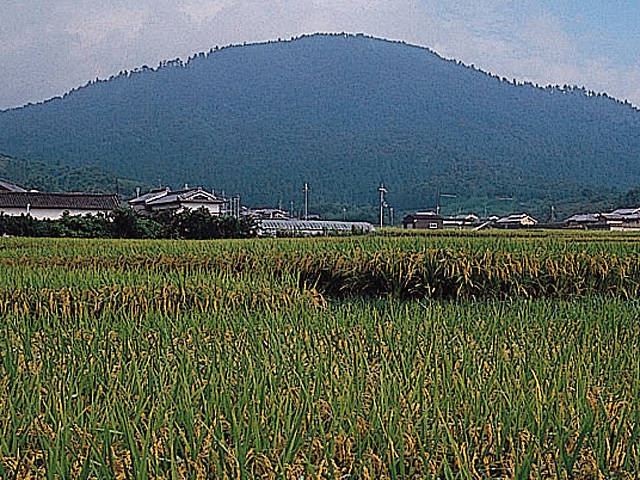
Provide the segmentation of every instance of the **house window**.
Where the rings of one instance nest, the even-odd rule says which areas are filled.
[[[438,223],[436,222],[430,222],[429,225],[429,229],[437,229],[438,227]]]

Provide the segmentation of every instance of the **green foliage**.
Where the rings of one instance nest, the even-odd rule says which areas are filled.
[[[13,236],[37,237],[42,236],[43,224],[34,219],[30,216],[23,215],[19,216],[12,216],[0,215],[0,235]]]
[[[112,221],[111,230],[113,238],[161,238],[162,225],[149,218],[143,217],[137,214],[131,208],[121,208],[114,211],[110,216]]]
[[[623,195],[618,199],[617,206],[620,208],[632,208],[640,206],[640,184],[630,189]]]
[[[127,196],[135,191],[136,186],[146,187],[146,183],[136,181],[107,172],[97,166],[86,166],[74,167],[62,164],[58,161],[38,161],[12,158],[0,154],[0,177],[11,181],[25,188],[51,192],[113,193],[119,190]]]
[[[206,208],[202,207],[196,210],[184,210],[178,213],[164,212],[152,215],[150,220],[160,225],[160,233],[154,237],[147,238],[176,238],[200,240],[205,239],[238,238],[255,236],[253,221],[247,217],[239,219],[229,216],[220,217],[213,215]]]
[[[14,216],[0,215],[0,235],[32,237],[66,237],[89,238],[108,238],[111,233],[111,224],[108,218],[102,215],[70,216],[66,211],[61,218],[57,220],[37,220],[28,215]]]
[[[255,226],[251,218],[238,219],[231,217],[219,217],[211,215],[208,210],[203,208],[193,211],[187,210],[179,213],[167,212],[151,216],[139,215],[130,208],[119,208],[106,216],[100,215],[70,216],[66,211],[59,220],[37,220],[28,215],[14,216],[0,215],[0,235],[34,237],[75,237],[84,238],[159,239],[163,238],[186,239],[244,238],[255,236]]]
[[[109,217],[100,214],[96,215],[72,216],[65,212],[60,220],[42,222],[49,227],[47,234],[42,236],[59,237],[99,238],[108,238],[111,233],[111,222]]]

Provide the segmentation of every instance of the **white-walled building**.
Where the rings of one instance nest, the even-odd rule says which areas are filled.
[[[538,224],[538,220],[532,217],[526,213],[521,213],[517,214],[513,214],[499,219],[495,221],[494,225],[499,228],[514,228],[533,227]]]
[[[38,220],[49,219],[53,220],[61,218],[66,211],[70,215],[106,214],[119,207],[119,202],[116,195],[73,193],[53,193],[18,191],[10,191],[2,190],[0,194],[0,214],[13,216],[28,215]]]
[[[213,193],[207,191],[200,187],[196,188],[177,191],[171,191],[169,187],[157,190],[153,190],[128,201],[128,203],[133,210],[142,213],[147,213],[165,211],[172,211],[195,210],[202,207],[206,209],[213,215],[221,215],[226,201]]]

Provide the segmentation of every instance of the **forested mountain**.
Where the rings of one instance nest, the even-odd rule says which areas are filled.
[[[51,192],[67,192],[108,193],[124,193],[128,196],[141,183],[123,177],[119,177],[114,174],[103,171],[99,168],[91,166],[74,167],[56,162],[33,161],[13,158],[0,154],[0,178],[4,178],[25,188]]]
[[[155,70],[147,67],[92,83],[46,103],[0,112],[0,151],[13,156],[74,167],[94,167],[151,184],[199,184],[241,196],[243,203],[252,205],[301,204],[303,183],[311,183],[311,209],[339,210],[377,204],[377,187],[381,181],[389,188],[388,202],[399,211],[435,206],[438,191],[457,196],[441,198],[444,211],[476,209],[528,210],[541,214],[554,204],[559,213],[582,207],[588,202],[609,202],[620,192],[640,183],[640,113],[628,104],[575,87],[540,88],[529,84],[521,85],[442,58],[427,49],[358,35],[315,35],[284,42],[227,47],[200,54],[186,62],[166,62]]]

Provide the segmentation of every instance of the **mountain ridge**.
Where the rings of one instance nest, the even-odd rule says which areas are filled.
[[[427,46],[409,43],[402,40],[374,36],[363,33],[339,32],[317,32],[308,34],[303,34],[285,39],[270,40],[246,43],[232,43],[213,47],[208,50],[199,51],[189,56],[184,60],[179,57],[160,61],[155,67],[150,67],[146,64],[132,69],[123,69],[119,73],[102,78],[98,77],[63,93],[40,101],[26,103],[22,105],[0,109],[0,113],[46,104],[53,101],[63,99],[77,91],[91,86],[98,83],[108,82],[120,77],[128,77],[136,74],[150,71],[155,72],[162,68],[173,67],[186,67],[191,62],[203,57],[205,58],[214,53],[223,50],[237,48],[294,42],[301,39],[324,36],[334,36],[362,38],[390,43],[399,44],[426,51],[435,55],[443,61],[452,62],[460,66],[468,68],[493,78],[519,86],[531,86],[542,90],[552,88],[562,91],[578,90],[589,96],[602,96],[640,112],[640,107],[627,100],[618,98],[603,91],[598,92],[582,86],[565,84],[561,86],[557,84],[542,85],[529,81],[514,78],[510,79],[502,75],[478,67],[473,63],[466,63],[458,59],[445,57],[433,49]]]

